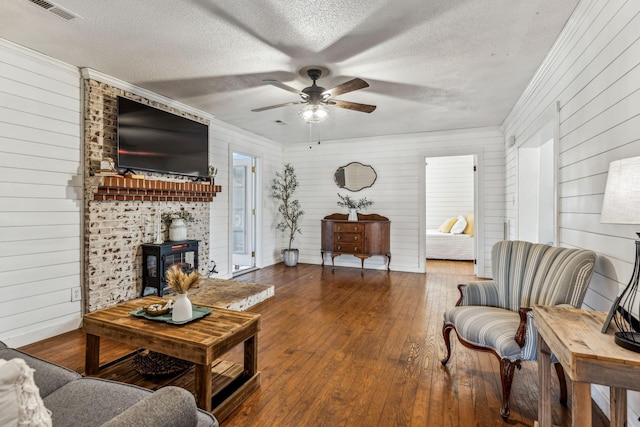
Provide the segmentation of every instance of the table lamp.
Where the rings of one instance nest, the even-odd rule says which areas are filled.
[[[640,224],[640,156],[611,162],[609,168],[601,214],[601,223],[628,224]],[[640,328],[638,304],[638,290],[640,275],[640,233],[636,233],[639,239],[635,241],[636,249],[636,254],[633,272],[630,280],[624,289],[616,296],[601,332],[605,333],[612,318],[619,330],[615,334],[615,343],[629,350],[640,353]]]

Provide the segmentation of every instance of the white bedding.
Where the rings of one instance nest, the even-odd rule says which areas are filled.
[[[474,243],[474,237],[466,234],[459,234],[443,233],[436,230],[427,230],[426,239],[426,259],[433,259],[458,260],[475,260]]]

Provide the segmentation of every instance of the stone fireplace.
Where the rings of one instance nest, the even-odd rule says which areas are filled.
[[[155,242],[159,212],[189,211],[195,220],[189,224],[187,239],[199,240],[198,271],[206,276],[209,257],[209,244],[210,202],[221,187],[189,182],[182,177],[156,173],[145,173],[150,179],[136,180],[114,177],[95,177],[93,172],[103,158],[116,158],[117,142],[117,96],[123,96],[208,125],[207,120],[145,98],[91,78],[85,78],[84,83],[84,180],[85,184],[84,205],[84,274],[83,289],[86,313],[140,296],[143,292],[142,273],[142,244]],[[163,223],[162,228],[164,239],[168,241],[167,228]]]

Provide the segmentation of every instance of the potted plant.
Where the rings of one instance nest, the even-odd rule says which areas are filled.
[[[299,225],[300,219],[304,213],[300,208],[299,201],[292,196],[298,187],[298,183],[294,168],[291,164],[286,164],[282,172],[276,171],[276,177],[272,179],[270,196],[279,201],[278,210],[283,219],[276,225],[276,229],[286,232],[289,238],[289,243],[288,248],[282,251],[285,265],[290,266],[295,266],[298,261],[299,253],[298,249],[292,249],[291,245],[295,237],[296,232],[302,234]]]
[[[195,221],[193,215],[189,212],[183,209],[173,212],[166,212],[161,215],[162,221],[169,226],[169,241],[182,241],[187,239],[187,223]]]
[[[341,207],[345,207],[349,209],[349,214],[348,221],[357,221],[358,219],[357,212],[371,206],[374,202],[369,200],[365,197],[357,200],[353,199],[348,195],[344,196],[338,193],[338,199],[337,205]]]

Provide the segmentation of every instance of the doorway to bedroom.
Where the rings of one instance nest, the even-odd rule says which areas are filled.
[[[426,193],[426,260],[449,260],[474,263],[474,273],[476,269],[475,218],[474,211],[476,203],[475,197],[476,189],[476,155],[457,155],[449,156],[426,157],[425,161]]]

